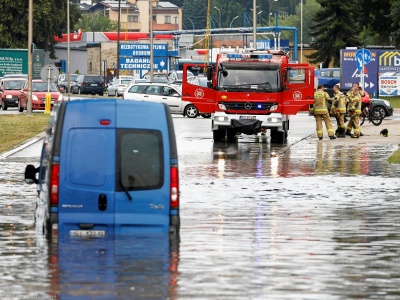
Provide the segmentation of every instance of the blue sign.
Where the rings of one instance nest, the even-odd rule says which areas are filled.
[[[361,70],[363,69],[364,65],[368,64],[371,60],[372,54],[371,56],[371,52],[367,49],[361,48],[363,49],[359,49],[356,54],[356,62],[358,70],[362,71]]]
[[[120,56],[126,57],[139,56],[150,56],[150,44],[120,44]],[[168,54],[168,44],[153,44],[153,56],[156,57],[163,56],[161,57],[166,57]]]
[[[357,52],[360,50],[341,49],[341,80],[340,84],[341,88],[347,89],[351,89],[354,82],[361,83],[361,70],[358,69],[357,58]],[[364,88],[369,94],[373,95],[377,95],[378,87],[378,49],[369,51],[371,58],[368,64],[363,66],[364,70]]]
[[[131,70],[133,69],[138,70],[149,70],[150,68],[150,57],[146,57],[142,56],[144,57],[120,57],[119,65],[119,69],[124,70]],[[154,65],[153,66],[154,70],[162,71],[167,70],[167,59],[164,57],[154,57],[153,63]]]

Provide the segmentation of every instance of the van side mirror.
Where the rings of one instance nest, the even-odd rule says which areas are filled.
[[[25,181],[27,184],[31,184],[35,183],[38,184],[39,182],[39,181],[36,177],[36,175],[39,171],[40,167],[36,168],[32,165],[27,165],[25,171],[24,177]]]
[[[210,81],[212,80],[213,72],[213,68],[212,66],[208,66],[207,69],[207,80]]]

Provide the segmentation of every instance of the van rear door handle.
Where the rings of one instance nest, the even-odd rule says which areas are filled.
[[[98,200],[98,207],[100,211],[105,211],[107,208],[107,196],[104,194],[100,194]]]

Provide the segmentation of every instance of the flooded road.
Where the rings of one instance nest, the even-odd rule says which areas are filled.
[[[36,296],[45,299],[400,299],[400,272],[398,268],[400,253],[399,166],[387,164],[386,159],[398,146],[387,147],[377,144],[338,144],[314,141],[315,122],[306,115],[299,115],[292,119],[288,145],[270,144],[267,137],[241,136],[237,144],[212,143],[209,119],[174,117],[179,157],[181,198],[181,243],[171,243],[164,237],[133,237],[129,239],[75,239],[51,248],[34,225],[35,187],[23,183],[23,171],[27,163],[37,164],[39,153],[16,155],[0,159],[0,224],[2,228],[0,244],[0,296],[10,295],[10,300]]]

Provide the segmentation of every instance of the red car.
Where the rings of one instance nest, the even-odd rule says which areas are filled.
[[[14,107],[18,106],[20,94],[20,90],[22,89],[24,85],[27,81],[27,79],[23,78],[4,78],[1,80],[0,87],[0,105],[4,111],[8,109],[8,107]]]
[[[45,105],[46,95],[48,92],[48,83],[41,80],[32,80],[32,110],[45,110]],[[54,103],[64,100],[63,95],[54,83],[50,83],[49,90],[50,95],[51,93],[51,106],[52,108]],[[27,109],[28,89],[28,83],[26,82],[23,88],[20,92],[20,99],[18,108],[21,113],[24,109]]]

